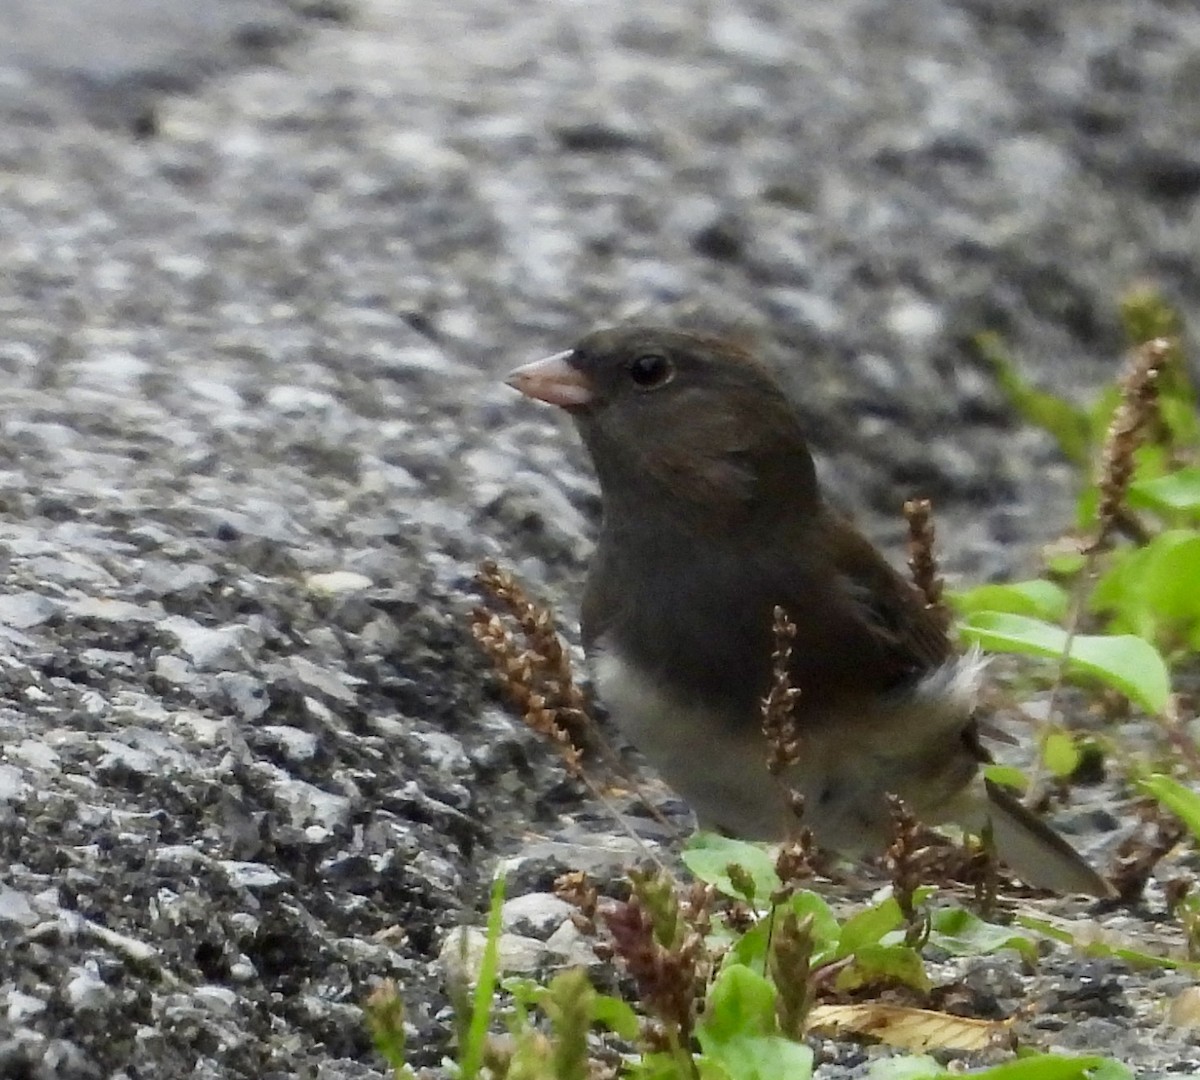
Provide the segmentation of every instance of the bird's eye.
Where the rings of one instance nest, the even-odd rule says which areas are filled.
[[[628,365],[628,372],[633,382],[641,389],[651,389],[662,385],[669,381],[674,374],[674,366],[666,357],[655,353],[648,353],[636,357]]]

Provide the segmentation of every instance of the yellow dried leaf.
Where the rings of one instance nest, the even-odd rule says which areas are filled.
[[[921,1052],[939,1048],[968,1051],[984,1049],[1006,1039],[1011,1022],[985,1021],[928,1010],[875,1003],[828,1005],[815,1007],[808,1017],[808,1032],[825,1037],[863,1036],[911,1052]]]

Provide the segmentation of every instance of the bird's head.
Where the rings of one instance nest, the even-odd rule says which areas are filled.
[[[740,347],[722,339],[659,328],[629,327],[594,332],[569,350],[519,367],[506,381],[526,396],[563,407],[572,416],[592,457],[607,508],[630,499],[640,502],[649,499],[685,507],[717,519],[756,517],[768,509],[803,509],[818,499],[812,460],[795,410],[768,369]]]

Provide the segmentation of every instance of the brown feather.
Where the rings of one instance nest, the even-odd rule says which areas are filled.
[[[923,597],[858,531],[824,504],[798,413],[766,369],[740,348],[710,337],[637,327],[600,332],[582,340],[565,359],[586,387],[585,403],[571,410],[598,473],[605,513],[583,600],[582,628],[601,691],[620,722],[705,819],[736,833],[771,836],[784,830],[785,805],[766,777],[758,706],[769,685],[773,608],[781,605],[796,625],[790,676],[800,695],[795,709],[804,753],[792,777],[808,799],[806,818],[823,842],[852,851],[884,845],[890,828],[885,793],[896,792],[932,823],[953,817],[979,829],[994,811],[1029,877],[1100,893],[1099,878],[1049,827],[985,788],[977,771],[987,756],[965,695],[979,671],[957,658],[940,622],[927,608]]]

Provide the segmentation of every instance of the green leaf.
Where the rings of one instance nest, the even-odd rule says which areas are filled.
[[[812,1076],[813,1052],[808,1046],[777,1036],[752,1036],[734,1038],[705,1049],[705,1056],[720,1067],[731,1080],[808,1080]]]
[[[741,965],[727,967],[719,973],[708,993],[704,1014],[698,1027],[698,1034],[702,1046],[707,1053],[715,1046],[739,1037],[776,1034],[777,1028],[775,1008],[776,992],[771,982],[761,974]]]
[[[588,1080],[588,1035],[594,1019],[593,1005],[596,994],[584,969],[576,967],[559,972],[551,979],[543,1006],[553,1034],[550,1051],[551,1073],[557,1080]],[[545,1045],[535,1038],[518,1039],[517,1054],[521,1053],[523,1040],[534,1054],[533,1060],[540,1066],[545,1059]],[[520,1067],[514,1065],[513,1075],[521,1075]]]
[[[984,764],[983,771],[986,778],[1002,786],[1012,788],[1022,793],[1028,788],[1029,782],[1024,772],[1015,766],[998,764]]]
[[[1110,613],[1112,629],[1134,633],[1153,641],[1169,631],[1200,640],[1200,533],[1190,529],[1176,529],[1159,534],[1143,547],[1123,553],[1115,559],[1112,567],[1096,585],[1091,598],[1092,610]]]
[[[646,1053],[627,1065],[625,1075],[635,1080],[696,1080],[688,1057],[674,1055],[664,1052]]]
[[[499,941],[502,928],[501,911],[504,899],[505,883],[503,876],[497,876],[492,883],[486,941],[475,988],[471,1000],[471,1014],[463,1045],[459,1073],[460,1080],[471,1080],[478,1075],[482,1065],[499,971]]]
[[[838,955],[838,946],[842,933],[842,928],[832,910],[824,899],[814,892],[802,889],[787,899],[781,907],[794,911],[799,919],[811,918],[811,933],[813,945],[812,962],[814,966],[829,961]]]
[[[1087,557],[1081,552],[1077,550],[1061,550],[1052,552],[1045,556],[1045,565],[1047,572],[1064,579],[1073,578],[1083,570],[1087,562]]]
[[[1144,569],[1142,587],[1145,591],[1145,602],[1161,619],[1178,624],[1190,623],[1200,619],[1200,532],[1181,530],[1155,537],[1144,549],[1151,553]]]
[[[738,965],[762,971],[765,962],[765,958],[773,927],[772,916],[768,915],[763,917],[752,927],[737,937],[722,962],[722,968]]]
[[[978,1080],[1090,1080],[1094,1070],[1116,1063],[1108,1059],[1096,1056],[1084,1056],[1078,1057],[1050,1054],[1037,1054],[1011,1061],[988,1069],[976,1071],[966,1074]]]
[[[1153,953],[1120,944],[1116,945],[1100,940],[1079,941],[1069,928],[1061,926],[1052,919],[1019,914],[1014,918],[1017,924],[1075,949],[1085,956],[1097,958],[1118,959],[1132,966],[1196,971],[1200,971],[1200,962]]]
[[[728,868],[730,864],[736,864],[744,869],[754,884],[754,902],[764,906],[768,903],[770,895],[781,887],[781,882],[775,870],[775,859],[763,846],[706,832],[693,834],[682,853],[683,862],[697,878],[715,887],[725,895],[738,899],[747,899],[730,879]],[[764,777],[764,783],[770,782],[770,777]]]
[[[1046,732],[1042,740],[1041,751],[1042,760],[1048,770],[1058,779],[1066,779],[1074,774],[1079,765],[1081,754],[1073,736],[1060,728],[1052,728]]]
[[[1055,583],[1042,579],[1035,579],[1014,583],[985,585],[949,595],[950,603],[961,616],[980,611],[1000,611],[1031,616],[1054,622],[1065,618],[1069,605],[1069,594]]]
[[[1130,486],[1129,500],[1132,506],[1148,508],[1163,513],[1185,513],[1200,519],[1200,467],[1193,466],[1176,470],[1155,478],[1136,481]]]
[[[1066,670],[1094,676],[1120,691],[1151,714],[1160,714],[1166,707],[1170,692],[1170,678],[1165,662],[1154,647],[1140,638],[1129,635],[1075,635]],[[1060,659],[1067,643],[1067,634],[1062,628],[1024,616],[997,612],[979,612],[972,616],[962,628],[963,637],[990,650],[1035,655],[1050,659]]]
[[[1138,786],[1151,795],[1164,807],[1177,816],[1190,831],[1194,839],[1200,840],[1200,794],[1170,777],[1159,774],[1155,774],[1138,781]]]
[[[1067,928],[1060,926],[1049,920],[1033,916],[1017,914],[1015,918],[1015,923],[1028,929],[1033,930],[1054,941],[1071,946],[1076,946],[1076,939],[1073,933]]]
[[[722,967],[741,965],[762,971],[769,941],[774,929],[774,920],[790,909],[801,920],[811,917],[810,931],[813,944],[812,963],[816,965],[828,962],[838,956],[838,945],[842,929],[829,905],[816,893],[806,890],[801,890],[789,897],[737,939],[725,957]]]
[[[499,980],[498,986],[511,997],[511,1008],[505,1020],[510,1032],[516,1035],[529,1026],[529,1009],[541,1002],[547,992],[547,988],[533,979],[523,976],[511,976]]]
[[[1200,417],[1197,413],[1194,391],[1189,385],[1182,396],[1177,393],[1174,387],[1168,387],[1166,394],[1160,393],[1159,410],[1171,437],[1171,442],[1174,447],[1195,448],[1200,444]]]
[[[1023,418],[1050,433],[1057,441],[1064,456],[1076,464],[1084,465],[1088,463],[1092,438],[1092,427],[1088,412],[1059,397],[1038,389],[1024,379],[1006,353],[997,335],[986,333],[976,336],[975,343],[978,353],[991,368],[996,381],[1012,405]]]
[[[1121,400],[1121,391],[1118,385],[1112,383],[1102,388],[1087,409],[1092,445],[1098,447],[1103,443],[1115,412]],[[1093,465],[1090,454],[1088,459],[1080,463],[1089,468]]]
[[[1147,556],[1146,548],[1121,549],[1111,555],[1109,568],[1094,584],[1088,602],[1091,611],[1108,615],[1108,627],[1113,633],[1126,632],[1135,634],[1149,640],[1154,638],[1156,631],[1155,618],[1148,606],[1145,590],[1141,587]]]
[[[990,923],[961,907],[947,907],[934,912],[931,921],[930,943],[954,955],[975,956],[990,954],[1007,948],[1017,952],[1028,965],[1032,965],[1038,958],[1038,945],[1033,939],[1015,932],[1011,927]]]
[[[875,1061],[868,1067],[867,1080],[939,1080],[948,1074],[948,1070],[933,1058],[926,1055],[909,1056],[905,1055]]]
[[[911,947],[903,945],[864,944],[853,953],[853,963],[840,972],[836,980],[836,989],[846,992],[881,982],[899,983],[927,993],[932,985],[925,971],[921,956]]]
[[[633,1040],[638,1037],[641,1027],[639,1017],[631,1005],[623,1000],[612,996],[597,993],[591,1004],[591,1010],[593,1021],[606,1027],[624,1039]]]
[[[1092,1056],[1080,1057],[1034,1053],[992,1068],[975,1070],[956,1074],[974,1080],[1133,1080],[1132,1072],[1114,1060]],[[949,1072],[930,1056],[907,1056],[886,1059],[872,1063],[867,1074],[868,1080],[941,1080]]]
[[[1133,1071],[1124,1065],[1112,1059],[1105,1059],[1102,1063],[1088,1072],[1088,1080],[1135,1080],[1135,1075]],[[1186,1080],[1186,1077],[1180,1077],[1176,1080]],[[1195,1080],[1197,1074],[1193,1074],[1193,1080]]]
[[[888,898],[855,914],[843,924],[838,940],[836,954],[837,958],[848,956],[864,946],[878,944],[884,936],[904,924],[904,916],[895,898]]]
[[[1176,464],[1168,446],[1154,442],[1145,442],[1134,450],[1134,480],[1149,480],[1166,475],[1175,469]]]

